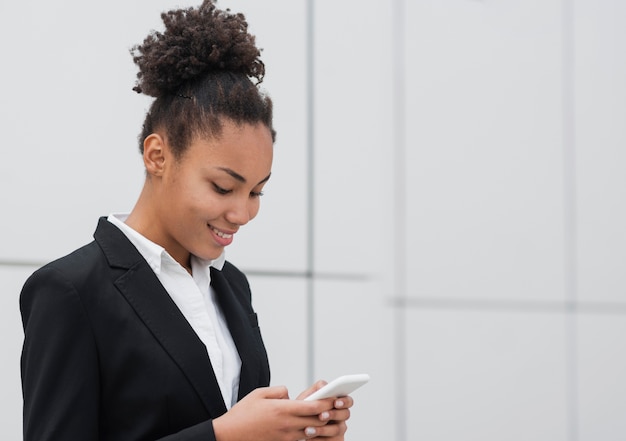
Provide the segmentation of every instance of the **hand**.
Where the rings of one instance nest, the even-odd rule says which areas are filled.
[[[317,416],[322,421],[328,422],[325,426],[316,429],[317,435],[312,439],[318,439],[326,441],[343,441],[347,428],[346,422],[350,417],[350,409],[354,404],[353,400],[350,396],[346,396],[328,400],[332,400],[332,409],[321,413]],[[327,384],[325,381],[318,381],[312,386],[300,394],[297,399],[303,399]],[[321,401],[328,401],[326,400],[318,400]]]
[[[213,428],[217,441],[293,441],[311,438],[333,432],[324,430],[325,426],[336,411],[333,407],[334,399],[312,401],[290,400],[286,387],[275,387],[259,388],[250,393],[223,415],[213,420]],[[320,415],[329,415],[325,420]]]

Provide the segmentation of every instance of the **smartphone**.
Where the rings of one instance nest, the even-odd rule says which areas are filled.
[[[346,375],[338,377],[304,399],[306,401],[335,397],[340,397],[348,395],[355,390],[368,382],[370,378],[368,374],[354,374],[350,375]]]

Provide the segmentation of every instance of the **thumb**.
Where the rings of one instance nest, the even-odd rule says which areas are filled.
[[[266,387],[257,389],[256,391],[262,398],[271,399],[289,399],[289,395],[288,390],[285,386],[275,386],[271,387]]]
[[[318,380],[318,381],[301,393],[296,399],[301,400],[312,394],[314,392],[318,390],[327,384],[327,382],[323,380]]]

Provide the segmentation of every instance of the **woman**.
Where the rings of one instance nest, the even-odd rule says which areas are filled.
[[[20,300],[25,336],[22,359],[25,440],[219,440],[291,440],[306,439],[343,440],[352,401],[350,397],[314,401],[290,400],[285,387],[269,387],[269,364],[250,299],[250,292],[246,277],[224,258],[224,248],[232,242],[238,229],[256,216],[263,187],[270,178],[274,136],[271,100],[257,89],[265,70],[243,15],[217,10],[212,0],[206,0],[198,9],[175,10],[162,15],[166,31],[150,35],[132,51],[139,70],[136,91],[155,97],[144,124],[139,144],[147,174],[144,187],[131,213],[100,218],[93,242],[35,272],[24,285]],[[325,384],[320,381],[299,396],[303,398]]]

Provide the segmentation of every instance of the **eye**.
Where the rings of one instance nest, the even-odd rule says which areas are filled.
[[[250,198],[258,198],[262,196],[263,196],[264,193],[262,192],[251,192],[250,194]]]
[[[214,189],[218,194],[222,195],[225,195],[231,193],[232,190],[225,189],[221,187],[214,183],[213,184]]]

